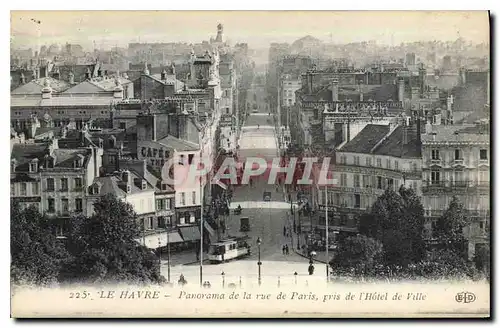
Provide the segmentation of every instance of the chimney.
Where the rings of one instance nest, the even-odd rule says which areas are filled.
[[[449,95],[447,98],[447,110],[450,114],[452,112],[453,96],[454,95]]]
[[[20,79],[21,84],[25,84],[26,83],[26,79],[24,74],[25,73],[21,72]]]
[[[74,74],[71,70],[69,73],[69,82],[70,84],[74,84],[75,83],[74,80]]]
[[[88,66],[85,74],[85,78],[86,80],[90,80],[92,75],[91,74],[90,68]]]
[[[402,102],[404,101],[404,97],[405,85],[404,79],[399,79],[398,84],[398,99],[401,103]]]
[[[359,80],[359,100],[360,102],[364,101],[364,93],[363,95],[364,89],[364,82],[363,80]]]
[[[52,97],[52,88],[50,87],[50,83],[48,79],[46,78],[45,77],[44,86],[41,91],[42,93],[42,99],[51,99]]]
[[[123,99],[124,92],[123,87],[122,87],[118,78],[115,78],[115,87],[113,91],[113,98],[118,99]]]
[[[167,73],[166,69],[162,69],[164,70],[161,72],[161,80],[164,81],[166,80]]]
[[[432,134],[432,125],[429,120],[428,122],[427,120],[427,122],[425,126],[425,133],[429,135],[430,134]]]
[[[124,79],[128,79],[128,75],[125,71],[122,76]]]
[[[331,83],[332,83],[332,100],[333,102],[337,102],[338,100],[338,80],[334,79]]]
[[[121,174],[122,181],[126,186],[126,192],[129,193],[131,189],[131,176],[130,172],[131,171],[126,170],[122,171],[122,176]]]
[[[466,83],[466,69],[463,67],[461,67],[460,72],[461,80],[461,82],[464,86]]]
[[[143,72],[144,75],[149,75],[150,73],[150,71],[149,71],[147,62],[145,62]]]
[[[188,114],[182,113],[178,114],[177,115],[177,126],[178,138],[184,140],[188,140],[188,135],[187,131],[188,125],[187,119],[188,121]]]
[[[36,71],[36,79],[40,79],[40,68],[41,67],[37,66]]]

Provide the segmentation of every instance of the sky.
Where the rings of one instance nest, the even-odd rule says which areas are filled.
[[[419,11],[392,12],[382,11],[345,11],[341,12],[329,11],[11,11],[11,42],[14,47],[27,48],[45,44],[60,43],[79,43],[88,49],[92,49],[93,40],[98,47],[125,46],[130,42],[181,42],[193,43],[215,37],[217,23],[224,24],[224,35],[231,43],[246,42],[252,47],[266,47],[272,42],[291,42],[306,35],[310,35],[325,41],[344,43],[375,40],[379,43],[396,44],[403,42],[439,40],[443,41],[456,40],[459,36],[474,43],[489,42],[489,20],[487,11],[435,11],[431,12]],[[32,19],[41,23],[34,23]]]

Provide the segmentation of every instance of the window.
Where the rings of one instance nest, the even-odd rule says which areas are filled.
[[[69,211],[69,202],[67,198],[65,198],[61,199],[62,214],[63,213],[68,213]]]
[[[412,183],[411,188],[416,191],[418,187],[417,182],[418,181],[412,181]]]
[[[180,155],[179,159],[179,163],[177,164],[184,165],[185,160],[185,156],[184,155]]]
[[[360,187],[360,176],[357,174],[355,174],[354,177],[354,187]]]
[[[26,196],[27,194],[27,184],[25,183],[21,183],[21,196]]]
[[[181,205],[185,205],[185,194],[186,193],[182,192],[180,194],[180,203]]]
[[[158,199],[160,200],[156,200],[156,210],[159,211],[165,209],[165,200],[163,199]]]
[[[193,191],[192,194],[192,204],[195,205],[196,203],[196,191]]]
[[[482,171],[479,171],[479,183],[483,185],[485,184],[489,184],[489,171],[484,170],[480,170]]]
[[[383,189],[382,184],[382,178],[381,176],[377,176],[377,188],[379,189]]]
[[[55,186],[54,179],[52,178],[47,178],[47,191],[53,191],[55,190]]]
[[[68,179],[66,178],[61,178],[61,191],[68,191]]]
[[[341,160],[341,164],[346,164],[347,160],[346,162],[346,156],[342,155],[340,159]]]
[[[11,196],[14,196],[15,194],[15,184],[11,184]]]
[[[434,160],[439,160],[440,158],[439,150],[435,149],[431,150],[431,159]]]
[[[480,160],[488,160],[488,151],[485,149],[480,149]]]
[[[194,154],[189,154],[188,157],[188,163],[190,166],[193,162]]]
[[[119,123],[119,129],[126,129],[126,123],[122,122],[123,123]]]
[[[377,167],[382,167],[382,160],[379,158],[376,159],[377,165]]]
[[[461,153],[460,149],[455,149],[455,153],[454,151],[455,155],[454,156],[455,160],[459,160],[462,159]]]
[[[78,177],[79,178],[74,178],[74,182],[75,188],[77,191],[82,189],[83,185],[82,187],[82,178]]]
[[[390,159],[386,159],[386,167],[387,169],[391,169],[391,160]]]
[[[342,186],[346,186],[347,184],[347,175],[344,173],[341,174],[341,178],[340,185]]]
[[[359,156],[354,156],[354,165],[355,165],[359,166],[360,160],[359,161]]]
[[[361,199],[359,194],[354,194],[354,208],[360,208],[361,203]]]
[[[29,164],[29,170],[32,174],[33,173],[37,172],[38,168],[38,163],[34,162],[33,162]]]
[[[412,163],[412,169],[415,173],[416,172],[418,168],[417,163]]]
[[[32,195],[38,195],[39,193],[39,183],[37,182],[33,182],[32,185]]]
[[[83,211],[83,200],[80,198],[76,198],[75,201],[75,211],[79,213]]]
[[[363,175],[363,187],[367,188],[371,187],[369,176],[365,175]]]
[[[47,211],[50,213],[54,213],[55,211],[55,199],[51,198],[48,198],[48,207]]]
[[[165,209],[167,209],[167,210],[171,209],[171,199],[165,199]]]
[[[431,171],[431,180],[432,184],[436,184],[440,182],[440,172],[438,171]]]

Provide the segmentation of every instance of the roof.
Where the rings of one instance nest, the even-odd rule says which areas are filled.
[[[51,131],[55,134],[53,135],[59,135],[62,129],[63,128],[59,126],[57,127],[42,127],[36,128],[35,135],[35,136],[39,136],[49,132]]]
[[[380,101],[397,100],[397,85],[387,84],[380,85],[363,85],[363,98],[365,102],[371,100],[376,101]],[[339,87],[339,101],[345,101],[349,99],[353,101],[360,101],[359,85],[341,85]],[[315,94],[302,96],[303,101],[332,101],[332,88],[331,83],[320,88]]]
[[[191,241],[200,240],[200,232],[198,228],[198,226],[188,226],[184,227],[179,227],[180,234],[181,234],[184,241]]]
[[[489,125],[487,124],[483,125],[479,124],[475,125],[469,125],[466,124],[462,125],[436,125],[432,126],[432,132],[436,134],[422,134],[422,143],[435,142],[484,142],[489,143],[490,139]]]
[[[158,143],[160,143],[173,149],[177,151],[191,151],[198,150],[200,149],[199,145],[192,142],[177,138],[173,136],[169,135],[164,138],[160,140],[158,140]]]
[[[430,75],[426,76],[426,85],[430,86],[432,89],[432,87],[436,87],[441,90],[450,90],[457,86],[460,82],[460,76],[457,74],[449,74],[445,75]]]
[[[345,152],[362,153],[370,153],[371,149],[389,132],[389,125],[382,125],[368,124],[361,132],[356,135],[356,137],[344,145],[339,151]]]
[[[172,75],[166,75],[166,79],[164,80],[161,79],[161,74],[155,74],[151,75],[147,75],[150,77],[163,84],[176,84],[177,86],[177,88],[181,88],[184,86],[184,82],[181,81],[177,79]]]
[[[11,95],[28,95],[37,94],[41,95],[41,91],[44,87],[45,80],[47,79],[52,89],[55,93],[59,93],[64,91],[71,87],[71,85],[64,81],[55,79],[51,77],[46,78],[41,78],[33,80],[11,91]]]
[[[23,171],[29,169],[28,164],[32,159],[36,158],[40,160],[43,159],[49,146],[48,147],[48,143],[36,143],[32,144],[14,144],[12,150],[11,154],[11,158],[16,159],[16,170]]]
[[[110,175],[106,176],[100,177],[95,178],[93,184],[100,183],[101,187],[99,193],[100,197],[110,193],[118,197],[125,197],[128,195],[121,182],[122,181],[119,175]],[[140,188],[134,182],[135,179],[139,179],[144,180],[135,171],[129,170],[132,183],[131,184],[131,194],[145,192]],[[145,191],[153,191],[153,186],[149,183],[147,183],[147,188]]]
[[[52,106],[56,107],[59,106],[63,107],[80,106],[110,106],[113,99],[106,97],[69,97],[63,96],[53,97],[49,99],[42,99],[40,95],[40,98],[19,98],[11,97],[11,107],[37,107]]]
[[[74,162],[80,155],[86,157],[90,156],[91,150],[83,148],[79,149],[56,149],[53,151],[53,155],[55,158],[55,167],[69,168],[73,168]]]
[[[373,152],[373,154],[404,158],[421,158],[421,147],[418,142],[417,133],[415,128],[410,127],[398,126]],[[407,144],[403,144],[403,134],[406,127],[407,131]]]

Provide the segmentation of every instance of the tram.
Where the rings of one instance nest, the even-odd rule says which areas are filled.
[[[216,242],[210,245],[208,254],[208,258],[211,263],[222,263],[231,260],[247,256],[251,254],[250,246],[247,242],[249,238],[247,235],[242,237],[233,237]]]

